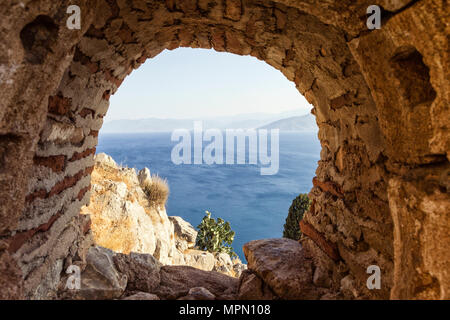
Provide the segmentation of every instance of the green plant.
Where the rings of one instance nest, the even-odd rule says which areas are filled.
[[[196,246],[201,250],[208,251],[214,253],[228,253],[232,257],[237,256],[232,247],[232,243],[234,239],[235,232],[231,230],[230,223],[226,222],[222,219],[218,217],[217,221],[213,218],[211,218],[211,213],[206,210],[206,214],[199,225],[197,226],[198,230],[198,234],[196,240]]]
[[[144,183],[142,188],[148,199],[151,206],[155,207],[159,207],[163,208],[167,201],[169,194],[169,187],[166,179],[161,178],[157,175],[152,175],[151,180]]]
[[[301,194],[295,198],[290,206],[288,215],[286,219],[286,222],[284,226],[283,237],[295,240],[299,240],[301,235],[299,224],[302,219],[305,212],[309,210],[311,202],[307,195],[308,194]]]

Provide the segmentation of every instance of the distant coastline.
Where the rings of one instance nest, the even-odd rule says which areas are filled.
[[[113,120],[105,123],[102,128],[102,133],[138,133],[161,132],[170,132],[177,129],[192,129],[194,121],[202,121],[204,129],[208,129],[212,128],[221,130],[228,129],[280,129],[280,131],[288,131],[313,132],[318,130],[314,116],[310,114],[306,114],[297,111],[275,114],[267,114],[263,113],[257,114],[247,114],[232,116],[214,118],[196,119],[161,119],[157,118]]]

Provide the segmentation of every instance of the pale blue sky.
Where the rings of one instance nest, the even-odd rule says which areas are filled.
[[[202,49],[181,48],[173,51],[167,50],[152,59],[148,59],[146,63],[127,77],[118,91],[111,99],[111,105],[105,118],[105,122],[120,119],[138,119],[154,117],[161,118],[201,118],[259,112],[270,113],[279,113],[292,110],[300,110],[309,113],[311,107],[305,99],[296,89],[294,83],[287,80],[283,74],[266,63],[249,56],[242,56]]]

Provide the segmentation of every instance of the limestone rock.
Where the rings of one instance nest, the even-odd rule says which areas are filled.
[[[178,299],[179,300],[213,300],[215,299],[215,295],[213,294],[208,290],[202,287],[194,287],[189,290],[188,295]]]
[[[239,277],[241,271],[245,267],[234,264],[242,262],[237,260],[232,262],[227,254],[217,255],[217,259],[210,253],[194,249],[197,232],[191,224],[178,216],[169,217],[165,208],[155,208],[150,206],[141,184],[151,178],[149,169],[145,168],[137,174],[135,170],[118,166],[111,157],[103,153],[96,156],[96,163],[92,176],[92,183],[90,204],[82,208],[82,214],[89,214],[91,218],[91,228],[95,243],[119,253],[128,254],[132,252],[136,254],[150,254],[163,264],[168,265],[185,265],[195,267],[207,271],[215,270],[231,276]]]
[[[100,247],[91,247],[88,252],[86,259],[87,266],[82,273],[80,278],[81,286],[79,289],[72,289],[64,288],[60,298],[73,299],[90,300],[95,299],[106,300],[119,298],[125,290],[127,283],[127,276],[119,273],[116,269],[113,260],[114,253],[108,249]],[[67,283],[67,279],[63,278],[61,282],[63,286]]]
[[[237,294],[237,291],[239,280],[213,271],[208,272],[187,266],[163,266],[161,269],[161,281],[160,286],[154,293],[163,298],[168,299],[177,299],[189,294],[190,289],[197,287],[202,287],[206,289],[219,299],[223,297]]]
[[[96,164],[100,165],[101,166],[109,166],[115,168],[117,168],[117,164],[113,159],[112,157],[104,153],[100,153],[96,155],[94,159]]]
[[[158,296],[157,295],[145,292],[139,292],[124,298],[121,300],[160,300]]]
[[[186,241],[182,240],[176,238],[175,241],[175,246],[178,252],[179,252],[183,255],[184,252],[189,249],[189,245]]]
[[[131,192],[132,191],[138,192],[139,182],[139,180],[137,176],[135,168],[131,168],[120,166],[118,171],[117,173],[121,180],[126,181],[131,188]]]
[[[173,233],[173,229],[167,214],[165,208],[161,208],[157,209],[150,209],[148,212],[150,213],[153,224],[155,239],[156,237],[156,248],[153,254],[161,263],[166,264],[173,264],[173,253],[176,249],[175,244],[175,237]]]
[[[143,168],[145,169],[140,170],[138,174],[138,176],[139,182],[141,186],[145,185],[146,183],[150,183],[152,182],[150,170],[147,168]]]
[[[272,300],[277,298],[273,293],[269,287],[255,274],[247,270],[243,272],[240,279],[239,287],[238,300]]]
[[[281,238],[283,239],[272,239],[252,241],[244,245],[243,249],[248,262],[248,268],[263,280],[272,290],[276,295],[282,299],[314,299],[318,298],[318,294],[317,290],[313,284],[313,268],[312,261],[306,257],[301,245],[296,241],[289,239]]]
[[[243,265],[240,259],[236,258],[232,261],[232,260],[229,254],[225,253],[217,253],[214,255],[215,259],[215,264],[213,270],[227,275],[232,276],[239,278],[241,273],[246,267],[247,266]]]
[[[119,253],[114,255],[113,259],[117,270],[126,275],[128,279],[127,290],[134,290],[146,292],[151,292],[159,285],[160,279],[160,271],[161,265],[151,254],[140,254],[131,252],[129,255]]]
[[[247,265],[240,262],[235,262],[233,266],[234,275],[239,278],[246,269],[247,271]]]
[[[115,161],[106,154],[98,154],[96,158],[96,165],[92,174],[91,200],[89,206],[82,207],[82,213],[91,215],[91,227],[95,242],[100,245],[120,253],[128,253],[132,252],[152,254],[161,262],[165,264],[172,264],[175,260],[180,262],[179,255],[175,254],[176,249],[172,224],[168,218],[164,208],[156,209],[149,206],[146,196],[140,186],[138,177],[134,169],[108,165]],[[141,179],[145,174],[146,170],[141,171]]]
[[[215,256],[216,262],[217,260],[216,265],[222,265],[232,268],[233,264],[233,263],[229,254],[225,253],[216,253]]]
[[[151,218],[146,212],[143,206],[136,201],[130,201],[132,194],[129,190],[125,182],[107,181],[97,181],[97,185],[101,184],[103,188],[97,186],[95,191],[91,193],[91,204],[83,209],[82,213],[86,214],[90,214],[92,223],[91,226],[95,242],[99,245],[103,246],[120,253],[138,252],[143,253],[154,253],[156,246],[156,240],[153,222]]]
[[[169,218],[172,223],[173,223],[174,229],[175,234],[177,238],[186,241],[189,245],[193,246],[195,244],[197,236],[197,232],[191,224],[180,217],[178,216],[170,216]]]
[[[188,251],[184,253],[184,257],[185,263],[188,266],[194,267],[205,271],[210,271],[214,269],[216,260],[215,259],[213,254],[208,252],[202,251],[201,250],[189,249]]]
[[[233,264],[230,257],[227,253],[217,253],[214,255],[215,259],[215,264],[213,270],[216,271],[232,276],[234,275],[233,270]]]
[[[183,253],[182,253],[178,250],[173,250],[172,255],[172,265],[186,265]]]

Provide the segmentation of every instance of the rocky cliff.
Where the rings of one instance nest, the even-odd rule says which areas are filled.
[[[189,266],[178,266],[162,265],[152,254],[132,253],[128,254],[118,253],[106,248],[95,246],[88,248],[84,259],[73,263],[82,271],[79,275],[78,286],[73,274],[62,275],[59,283],[56,299],[103,299],[148,300],[252,300],[335,299],[349,298],[348,294],[336,292],[316,283],[318,278],[314,260],[299,242],[289,239],[266,239],[253,241],[244,245],[244,251],[250,267],[243,271],[239,279],[214,271],[207,271]],[[322,272],[319,279],[323,281],[327,276]]]
[[[95,244],[118,253],[128,254],[132,252],[153,255],[162,265],[183,265],[190,266],[207,271],[217,271],[230,276],[239,277],[241,273],[246,267],[239,259],[231,259],[229,255],[224,253],[215,254],[195,249],[195,243],[197,232],[190,223],[177,216],[168,216],[164,205],[157,204],[144,192],[144,186],[159,183],[156,177],[152,177],[147,167],[136,173],[135,169],[120,166],[108,155],[102,153],[95,156],[95,165],[92,175],[90,205],[82,207],[81,213],[91,217],[91,228]]]

